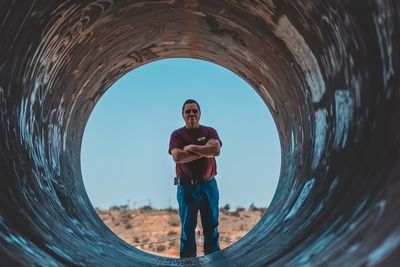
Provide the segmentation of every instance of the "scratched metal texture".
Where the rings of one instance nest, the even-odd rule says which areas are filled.
[[[0,6],[0,266],[399,266],[400,255],[400,0],[278,1],[199,0],[117,1],[108,0],[86,1],[3,1]],[[231,70],[251,84],[273,114],[280,136],[282,152],[282,166],[278,189],[266,214],[248,235],[225,250],[205,257],[183,260],[154,256],[140,251],[123,242],[104,225],[91,205],[83,185],[80,166],[80,148],[84,129],[93,107],[110,85],[127,72],[149,62],[172,57],[191,57],[214,62]]]

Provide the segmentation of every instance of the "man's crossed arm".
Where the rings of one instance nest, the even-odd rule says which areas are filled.
[[[171,153],[173,158],[176,163],[185,163],[193,161],[198,159],[204,157],[210,158],[218,156],[220,153],[220,142],[216,139],[211,139],[204,145],[196,145],[192,144],[184,147],[183,149],[175,148],[171,150]]]

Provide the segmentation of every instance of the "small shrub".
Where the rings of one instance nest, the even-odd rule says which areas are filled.
[[[251,211],[259,211],[259,208],[254,205],[254,203],[250,203],[252,204],[250,205],[248,210]]]
[[[152,211],[155,209],[153,207],[149,205],[146,205],[140,208],[139,209],[139,210],[144,211]]]
[[[178,214],[179,213],[178,209],[173,209],[172,213],[174,214]]]
[[[120,211],[127,211],[128,207],[128,205],[114,205],[110,207],[109,210]]]
[[[111,210],[120,211],[120,209],[121,211],[120,206],[114,205],[110,207],[109,210]]]
[[[166,246],[162,245],[158,245],[156,249],[157,252],[161,252],[166,250]]]
[[[236,212],[231,212],[231,215],[235,217],[240,217],[240,215],[239,211],[234,211]]]
[[[174,227],[178,227],[179,225],[179,223],[175,221],[171,222],[170,221],[170,225]]]
[[[266,208],[259,208],[259,211],[261,212],[261,216],[264,212],[265,214]]]
[[[174,236],[178,234],[177,232],[173,231],[169,231],[167,235],[170,236]]]
[[[221,212],[229,212],[230,208],[230,206],[231,205],[227,204],[221,208],[220,209]]]
[[[177,214],[178,212],[178,210],[171,207],[169,207],[166,209],[164,210],[170,213]]]
[[[128,205],[126,203],[125,205],[121,205],[119,206],[120,210],[125,211],[128,209]]]
[[[240,212],[245,211],[245,208],[241,207],[237,207],[236,210],[236,212]]]
[[[222,236],[222,238],[221,239],[227,242],[231,242],[231,237],[229,236]]]

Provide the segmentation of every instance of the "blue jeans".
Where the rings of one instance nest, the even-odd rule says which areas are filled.
[[[213,178],[205,182],[195,185],[179,185],[177,189],[177,198],[179,206],[179,213],[181,221],[182,230],[181,231],[180,256],[181,258],[196,257],[196,249],[195,230],[197,223],[197,214],[200,209],[201,220],[203,228],[204,242],[204,252],[206,255],[220,250],[218,238],[219,238],[218,226],[219,204],[218,206],[219,194],[216,179]]]

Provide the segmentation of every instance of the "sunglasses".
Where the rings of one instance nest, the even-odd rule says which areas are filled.
[[[187,109],[189,110],[185,110],[185,114],[190,114],[192,111],[195,115],[196,114],[200,111],[196,109]]]

